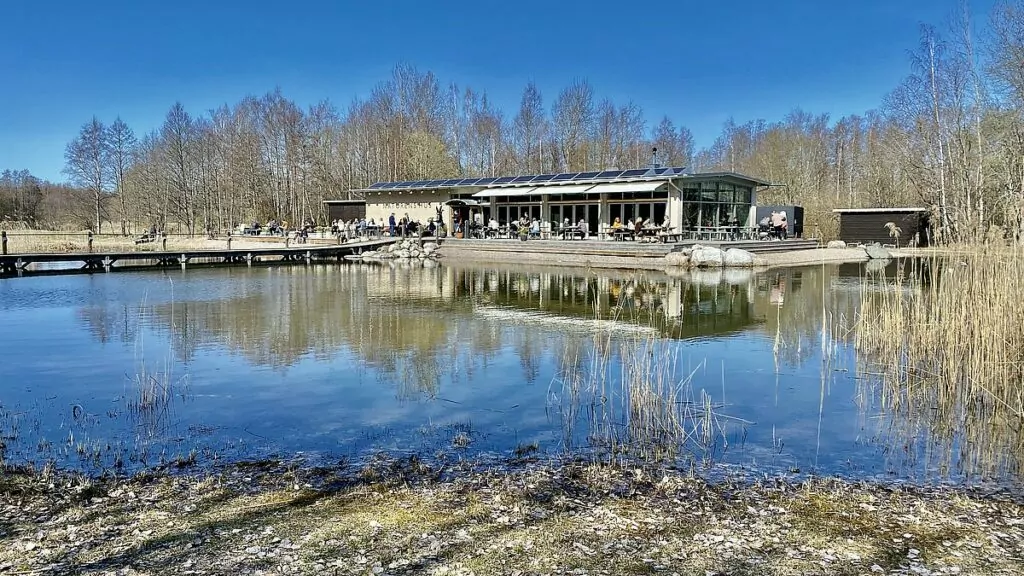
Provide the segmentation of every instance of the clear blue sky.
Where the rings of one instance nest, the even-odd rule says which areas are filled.
[[[695,2],[664,0],[637,2],[523,0],[500,2],[453,0],[438,4],[418,0],[358,2],[311,0],[234,2],[205,0],[150,2],[134,0],[6,0],[0,8],[0,168],[26,168],[41,177],[62,181],[63,147],[94,114],[107,123],[119,115],[140,135],[156,128],[175,100],[197,113],[278,87],[302,106],[327,98],[343,110],[354,97],[362,97],[399,62],[435,72],[444,84],[451,81],[485,90],[511,117],[526,82],[536,80],[548,105],[561,87],[578,77],[590,80],[599,95],[639,103],[651,125],[664,114],[691,129],[701,147],[713,141],[726,118],[778,120],[794,107],[837,117],[874,108],[908,71],[907,52],[917,44],[921,22],[943,27],[958,5],[957,0],[863,0],[847,2],[736,0]],[[993,0],[971,1],[976,26],[985,22]]]

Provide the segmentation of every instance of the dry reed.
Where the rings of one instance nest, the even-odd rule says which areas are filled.
[[[694,376],[705,367],[703,361],[688,370],[680,360],[678,343],[655,335],[615,329],[615,325],[623,323],[648,323],[657,312],[649,309],[634,310],[632,318],[623,317],[622,311],[613,309],[607,326],[579,339],[567,339],[560,361],[558,376],[549,392],[549,407],[557,410],[563,425],[564,442],[567,448],[572,448],[578,425],[586,426],[588,444],[601,459],[624,461],[659,462],[678,458],[707,461],[726,446],[726,423],[743,423],[719,413],[709,393],[694,386]],[[635,286],[643,286],[643,278],[632,280]],[[595,302],[595,315],[601,315]]]
[[[960,452],[956,460],[962,471],[971,474],[997,474],[1001,472],[1019,472],[1024,452],[1024,435],[1020,434],[1024,420],[1024,308],[1019,299],[1024,292],[1024,251],[1021,247],[969,246],[947,250],[943,256],[903,263],[894,279],[865,276],[855,327],[855,343],[867,381],[879,384],[881,405],[901,417],[899,441],[904,448],[915,443],[911,438],[926,442],[926,449],[941,445]],[[944,455],[940,466],[951,465],[949,454]]]

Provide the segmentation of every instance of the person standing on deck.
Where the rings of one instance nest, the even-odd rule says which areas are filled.
[[[394,212],[392,212],[389,217],[388,223],[389,225],[389,236],[395,237],[396,219]]]

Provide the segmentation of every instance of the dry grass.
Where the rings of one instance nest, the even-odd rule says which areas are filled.
[[[680,360],[678,343],[653,336],[624,337],[613,335],[610,329],[596,333],[584,340],[568,344],[560,360],[559,375],[549,392],[549,407],[561,416],[566,446],[571,445],[579,426],[583,425],[588,433],[586,442],[600,460],[616,462],[660,462],[680,458],[691,463],[710,460],[726,443],[726,426],[743,423],[721,414],[708,391],[696,388],[693,383],[694,375],[705,366],[685,367]]]
[[[0,509],[5,513],[0,548],[0,572],[20,574],[195,574],[248,574],[252,573],[490,575],[527,574],[739,574],[750,575],[943,574],[1019,574],[1023,514],[1019,504],[940,491],[931,493],[891,490],[829,482],[796,485],[710,485],[670,473],[654,476],[599,466],[568,466],[487,474],[471,473],[451,482],[358,483],[340,490],[313,487],[305,470],[229,470],[212,478],[190,477],[71,483],[59,476],[46,478],[0,476]]]
[[[88,251],[88,236],[86,232],[21,231],[8,233],[8,254],[63,253],[83,253]],[[159,241],[135,244],[135,236],[108,235],[94,235],[92,252],[142,252],[163,251],[163,244]],[[226,237],[208,241],[205,237],[168,236],[166,247],[167,251],[186,250],[223,249],[227,247]],[[232,248],[238,249],[283,246],[283,242],[261,241],[242,238],[232,238]]]
[[[883,405],[901,416],[906,435],[929,438],[960,449],[959,463],[974,473],[1020,472],[1024,449],[1024,308],[1019,300],[1024,292],[1024,247],[968,246],[946,249],[943,257],[907,262],[895,279],[886,280],[866,276],[856,327],[855,345],[866,361],[862,370],[876,376]]]

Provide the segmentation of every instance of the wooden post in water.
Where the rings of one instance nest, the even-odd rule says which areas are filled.
[[[0,250],[0,254],[4,255],[8,255],[8,239],[6,230],[0,232],[0,244],[2,244],[2,250]]]
[[[90,253],[94,252],[93,251],[93,245],[94,235],[92,231],[90,231],[92,230],[88,231],[87,240],[87,251]]]
[[[286,234],[285,239],[285,247],[287,248],[289,247],[290,239]]]

